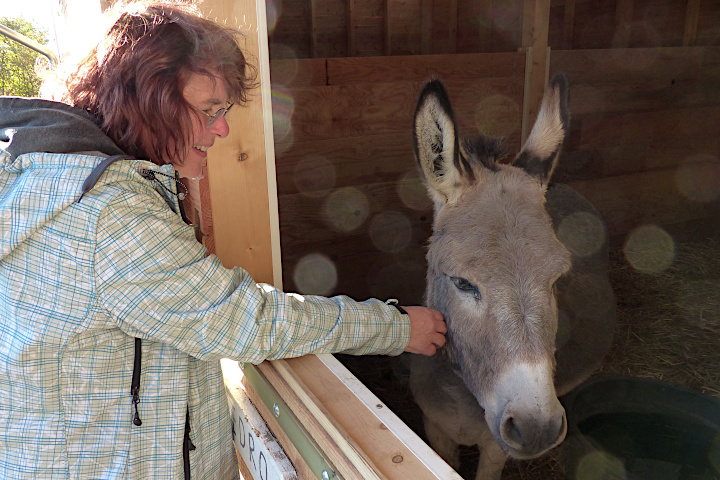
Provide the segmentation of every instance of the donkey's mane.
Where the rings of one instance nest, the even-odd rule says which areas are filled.
[[[483,166],[492,171],[498,171],[497,162],[507,155],[507,150],[503,139],[492,138],[479,134],[474,137],[462,140],[462,148],[467,157],[467,160],[473,168],[476,166]]]

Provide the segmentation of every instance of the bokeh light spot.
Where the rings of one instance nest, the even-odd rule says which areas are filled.
[[[432,209],[432,202],[429,197],[425,186],[417,170],[413,170],[405,174],[399,181],[397,185],[398,196],[405,206],[417,211],[423,211]]]
[[[356,188],[352,187],[347,187],[335,191],[327,197],[325,204],[325,212],[331,227],[342,232],[349,232],[358,228],[366,220],[369,215],[369,203],[365,195]]]
[[[624,254],[629,263],[637,270],[644,273],[659,273],[665,270],[673,263],[675,256],[675,244],[673,238],[660,227],[653,225],[644,225],[631,232],[624,246]]]
[[[300,259],[296,265],[293,274],[293,279],[299,293],[311,295],[330,295],[334,290],[337,284],[337,270],[335,264],[327,257],[321,254],[313,253],[305,256]]]
[[[319,155],[311,155],[304,158],[297,163],[294,169],[294,178],[295,184],[299,192],[307,196],[317,198],[325,196],[334,187],[336,179],[336,169],[334,165],[324,157]]]
[[[598,216],[588,212],[576,212],[564,218],[560,223],[557,230],[557,235],[560,240],[572,254],[581,257],[588,257],[598,252],[605,242],[606,238],[605,230],[602,221]]]
[[[626,479],[627,477],[622,461],[606,452],[598,451],[594,451],[584,456],[580,461],[577,468],[576,476],[577,480],[601,480],[610,479],[619,480]]]
[[[271,69],[272,84],[275,86],[279,85],[286,86],[292,83],[298,75],[299,69],[297,55],[294,49],[284,44],[275,42],[270,45],[271,54],[274,61],[271,65]]]
[[[405,248],[410,243],[412,236],[412,229],[411,224],[408,218],[400,212],[392,211],[386,211],[375,216],[370,223],[369,234],[375,247],[384,252],[398,252]]]
[[[713,201],[720,197],[720,162],[717,158],[710,155],[701,155],[690,158],[679,167],[675,176],[675,180],[679,190],[688,199],[704,203]]]
[[[271,92],[273,127],[274,137],[275,143],[292,143],[292,117],[294,112],[295,102],[293,97],[288,90],[280,86],[274,86]]]
[[[475,123],[478,131],[485,135],[492,137],[507,137],[514,133],[519,126],[518,121],[520,117],[520,108],[518,104],[510,98],[503,95],[490,95],[482,100],[475,108]]]
[[[273,32],[281,15],[282,11],[282,0],[269,0],[266,4],[266,16],[268,35],[270,36]]]

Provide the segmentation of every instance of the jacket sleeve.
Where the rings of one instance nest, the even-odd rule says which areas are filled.
[[[240,268],[226,269],[215,255],[206,256],[206,249],[195,240],[193,231],[159,198],[140,193],[124,192],[108,203],[99,216],[96,231],[95,282],[101,306],[120,328],[130,335],[166,343],[194,357],[205,360],[226,357],[257,364],[266,359],[288,358],[313,353],[387,354],[397,355],[403,352],[409,342],[410,326],[408,318],[375,298],[360,303],[344,296],[330,298],[285,293],[267,284],[256,284],[247,272]]]

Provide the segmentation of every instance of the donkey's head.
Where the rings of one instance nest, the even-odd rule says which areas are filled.
[[[496,440],[508,454],[516,458],[531,458],[543,453],[563,440],[566,432],[565,413],[556,396],[553,381],[557,309],[553,291],[556,280],[570,269],[570,254],[556,236],[544,206],[546,187],[557,160],[568,122],[568,82],[565,76],[555,76],[546,91],[537,120],[523,148],[511,164],[497,163],[504,153],[499,142],[481,136],[472,140],[460,141],[448,96],[442,83],[436,80],[426,85],[420,95],[414,119],[415,152],[429,192],[435,204],[434,232],[429,244],[426,304],[443,312],[448,325],[448,343],[441,353],[454,367],[485,412],[485,418]]]

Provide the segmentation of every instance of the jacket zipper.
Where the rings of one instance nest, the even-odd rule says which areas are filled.
[[[139,416],[138,405],[140,401],[139,397],[140,379],[142,354],[141,351],[141,338],[135,338],[135,351],[133,373],[131,384],[131,389],[132,401],[135,411],[133,419],[133,424],[137,426],[141,426],[142,422]]]

